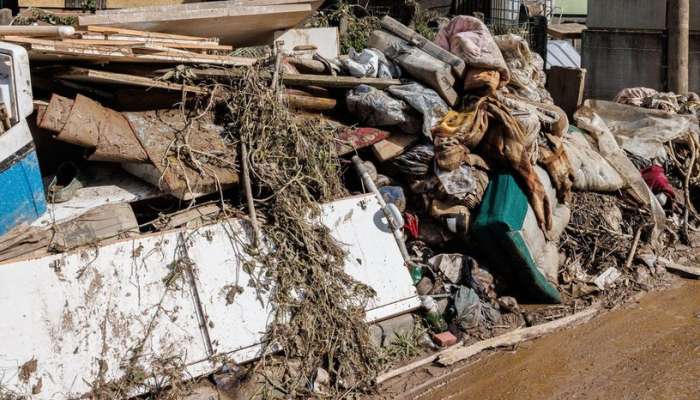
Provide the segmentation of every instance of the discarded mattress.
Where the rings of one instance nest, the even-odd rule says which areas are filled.
[[[528,205],[528,199],[512,174],[500,172],[493,175],[471,229],[471,235],[480,246],[491,265],[495,268],[509,269],[517,278],[520,287],[539,300],[550,303],[561,303],[561,297],[555,286],[549,282],[543,271],[535,260],[534,246],[529,242],[525,231],[528,219],[533,220],[532,210]],[[544,250],[543,243],[537,243],[538,248]]]

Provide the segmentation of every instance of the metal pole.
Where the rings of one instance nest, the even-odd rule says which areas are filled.
[[[668,63],[669,67],[668,73],[669,90],[679,94],[684,94],[688,93],[689,55],[689,0],[669,0],[668,19],[669,41]]]
[[[410,257],[405,244],[402,231],[403,223],[396,220],[396,216],[390,211],[386,202],[364,166],[363,161],[357,156],[353,156],[352,161],[357,172],[363,181],[364,184],[370,192],[374,193],[383,212],[387,220],[398,245],[405,262],[410,262]]]

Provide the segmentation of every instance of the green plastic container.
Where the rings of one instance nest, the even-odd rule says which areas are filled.
[[[538,300],[549,303],[561,303],[561,296],[555,286],[550,283],[540,271],[534,260],[523,236],[522,230],[529,205],[527,197],[513,176],[505,172],[500,172],[492,176],[471,229],[471,237],[476,240],[488,261],[490,265],[501,269],[504,273],[513,272],[521,289],[529,293]]]

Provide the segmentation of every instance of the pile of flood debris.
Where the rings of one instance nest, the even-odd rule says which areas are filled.
[[[13,343],[14,352],[0,350],[0,397],[87,395],[97,398],[124,398],[148,393],[157,398],[179,398],[215,387],[222,399],[234,392],[260,398],[338,398],[372,391],[403,363],[420,356],[419,366],[437,360],[447,366],[476,352],[540,334],[552,323],[590,307],[615,307],[635,293],[668,283],[667,271],[698,276],[690,251],[700,218],[697,201],[700,190],[699,96],[661,93],[645,88],[624,89],[614,101],[587,100],[570,119],[547,92],[544,62],[523,37],[511,34],[493,36],[482,20],[467,15],[437,18],[417,14],[408,26],[388,16],[380,18],[343,3],[315,12],[320,2],[298,1],[248,3],[226,1],[102,11],[76,17],[76,26],[55,26],[46,12],[29,9],[19,21],[31,23],[0,28],[13,67],[5,79],[12,96],[3,95],[1,139],[28,137],[6,160],[0,235],[0,294],[1,307],[39,297],[45,305],[23,309],[0,325],[3,341]],[[27,331],[33,317],[48,328]]]

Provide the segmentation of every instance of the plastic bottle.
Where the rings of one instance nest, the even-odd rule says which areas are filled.
[[[422,296],[421,299],[423,307],[426,311],[425,319],[431,328],[435,331],[440,333],[447,330],[447,324],[442,316],[438,310],[438,306],[434,299],[430,296]]]

